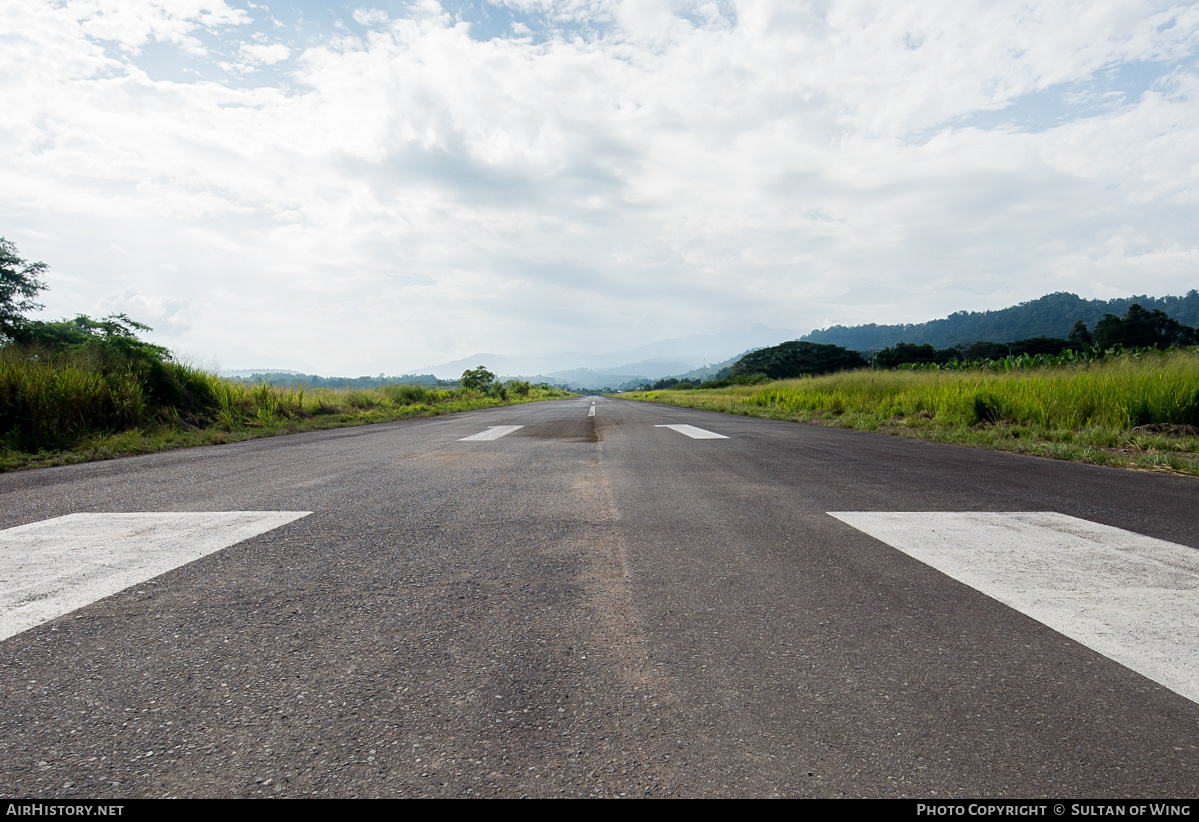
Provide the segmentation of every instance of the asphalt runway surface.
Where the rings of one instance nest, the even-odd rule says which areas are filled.
[[[0,645],[0,788],[9,797],[517,796],[1080,797],[1199,796],[1199,705],[1189,697],[1199,671],[1192,645],[1199,537],[1199,479],[1081,465],[905,439],[601,398],[578,398],[357,428],[303,434],[0,476],[0,548],[10,557],[0,580],[12,626]],[[1107,560],[1091,568],[1091,546]]]

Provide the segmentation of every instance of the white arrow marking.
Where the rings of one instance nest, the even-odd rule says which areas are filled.
[[[229,546],[307,516],[310,512],[265,511],[261,512],[196,512],[73,514],[0,531],[0,641],[7,638]]]
[[[458,441],[492,441],[498,439],[524,427],[521,425],[510,425],[508,426],[489,426],[487,430],[481,432],[467,437],[462,438]]]
[[[1190,699],[1199,703],[1199,550],[1056,513],[829,512],[833,516]]]
[[[660,424],[655,427],[672,429],[693,439],[727,439],[728,437],[700,428],[686,424]]]

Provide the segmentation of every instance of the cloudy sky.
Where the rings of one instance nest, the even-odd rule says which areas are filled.
[[[0,231],[29,259],[49,263],[46,317],[123,312],[155,327],[153,338],[205,366],[280,367],[327,374],[398,373],[478,352],[604,351],[671,337],[766,325],[803,331],[836,323],[920,321],[958,311],[997,308],[1064,289],[1089,297],[1182,294],[1199,283],[1199,6],[1131,0],[853,2],[784,0],[424,0],[346,4],[233,0],[6,0],[0,7]]]

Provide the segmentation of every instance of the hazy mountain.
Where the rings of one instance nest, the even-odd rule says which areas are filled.
[[[696,334],[685,337],[665,340],[627,350],[604,353],[565,352],[540,355],[506,355],[481,353],[450,362],[424,367],[418,371],[432,373],[442,378],[457,378],[466,370],[482,365],[502,377],[543,378],[550,382],[563,382],[569,373],[596,372],[622,377],[618,382],[624,382],[633,377],[658,379],[694,369],[738,355],[750,349],[768,346],[796,338],[797,332],[755,324],[746,329],[712,334]],[[598,382],[592,387],[613,386],[613,382]],[[564,376],[562,380],[552,379],[555,374]]]

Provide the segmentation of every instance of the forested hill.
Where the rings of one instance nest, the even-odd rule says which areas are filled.
[[[876,351],[899,343],[928,344],[938,348],[950,348],[962,343],[985,341],[1006,342],[1040,336],[1066,338],[1077,319],[1091,327],[1106,314],[1124,315],[1134,302],[1149,310],[1158,309],[1185,325],[1199,327],[1199,292],[1192,290],[1184,297],[1161,297],[1136,296],[1105,301],[1083,299],[1074,294],[1060,292],[1004,309],[984,312],[957,312],[946,318],[917,324],[887,325],[835,326],[813,332],[801,338],[805,341],[837,345],[856,351]]]

